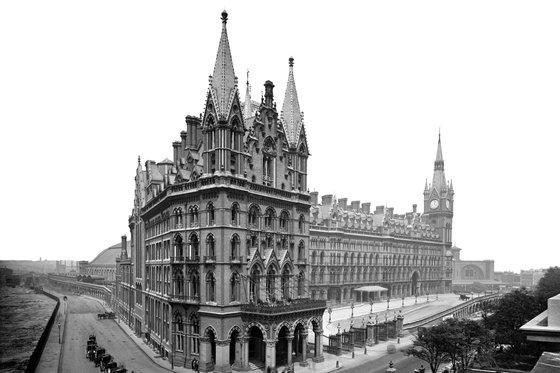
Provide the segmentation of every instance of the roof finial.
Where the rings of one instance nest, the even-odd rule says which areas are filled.
[[[138,164],[142,163],[141,162],[141,158],[139,154],[138,156]]]
[[[294,62],[294,58],[292,57],[290,57],[289,60],[289,66],[292,67],[293,67]]]
[[[228,13],[225,11],[227,10],[223,10],[223,12],[221,14],[222,23],[226,24],[227,22],[228,17]]]

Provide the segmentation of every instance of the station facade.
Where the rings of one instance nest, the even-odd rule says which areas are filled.
[[[190,367],[195,360],[202,371],[250,370],[255,366],[273,370],[296,363],[307,365],[309,358],[322,362],[322,322],[327,300],[334,302],[376,296],[358,287],[386,288],[377,298],[450,290],[452,274],[450,249],[453,211],[453,186],[445,181],[440,140],[438,148],[432,185],[425,184],[423,213],[394,214],[392,209],[378,208],[371,213],[369,204],[351,203],[326,195],[318,204],[318,194],[307,192],[307,163],[310,153],[295,83],[293,58],[289,58],[287,83],[281,110],[277,110],[273,82],[266,81],[260,102],[252,100],[248,81],[244,101],[241,100],[227,33],[227,15],[222,14],[222,30],[213,72],[210,77],[203,114],[185,117],[186,129],[180,132],[180,140],[172,142],[173,158],[158,162],[137,160],[133,209],[128,221],[130,232],[130,256],[121,255],[117,263],[118,311],[134,331],[175,365]]]
[[[347,198],[337,198],[332,195],[323,195],[320,202],[316,191],[311,193],[312,200],[310,236],[310,290],[312,299],[322,299],[332,303],[363,302],[449,292],[451,288],[453,271],[452,264],[452,227],[454,192],[452,183],[446,183],[441,138],[439,138],[437,147],[432,184],[426,182],[423,194],[424,200],[424,213],[417,212],[417,205],[412,205],[412,211],[404,214],[395,214],[394,209],[379,205],[372,212],[371,204],[358,201],[348,202]]]

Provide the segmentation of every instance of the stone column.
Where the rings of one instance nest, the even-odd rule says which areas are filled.
[[[276,346],[277,340],[266,340],[266,349],[265,368],[265,372],[277,373],[276,366]]]
[[[323,329],[319,329],[315,331],[314,330],[315,338],[315,353],[313,359],[314,362],[320,362],[324,361],[323,351],[322,338]]]
[[[242,336],[241,339],[242,352],[241,355],[241,370],[248,370],[250,369],[249,364],[249,338],[246,336]]]
[[[287,338],[287,361],[288,367],[291,367],[292,363],[292,345],[294,336],[293,333],[290,333]]]
[[[200,337],[200,350],[199,352],[200,356],[199,367],[200,371],[204,372],[213,371],[213,366],[211,350],[211,344],[209,338],[205,337]]]
[[[217,340],[216,343],[216,360],[214,368],[214,372],[228,373],[232,371],[229,361],[229,348],[230,340],[225,340],[221,341]]]
[[[302,361],[300,362],[300,366],[306,366],[308,365],[307,358],[307,342],[308,332],[306,331],[302,333],[301,332],[302,344]]]

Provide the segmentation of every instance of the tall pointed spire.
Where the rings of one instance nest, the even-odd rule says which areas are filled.
[[[222,14],[222,30],[213,73],[210,79],[210,89],[214,103],[219,119],[227,119],[231,105],[233,101],[237,87],[237,79],[235,76],[231,52],[229,44],[226,26],[228,15],[225,9]]]
[[[246,89],[244,105],[243,112],[243,114],[244,120],[253,116],[250,90],[249,75],[249,70],[247,70],[247,74]]]
[[[441,133],[438,133],[438,143],[436,155],[436,159],[434,163],[434,171],[433,178],[432,187],[436,188],[439,191],[446,188],[446,182],[444,168],[444,162],[442,152],[441,137]]]
[[[295,83],[293,71],[293,64],[294,60],[291,56],[289,59],[289,73],[286,91],[281,113],[280,117],[283,124],[286,135],[289,145],[294,147],[298,144],[299,137],[303,124],[303,117],[300,108]]]

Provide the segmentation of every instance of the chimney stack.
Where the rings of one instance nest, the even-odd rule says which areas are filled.
[[[352,201],[351,204],[351,209],[357,211],[359,211],[360,203],[360,201],[358,200],[356,201]]]
[[[311,202],[314,206],[318,204],[318,192],[315,191],[310,193],[311,198]]]
[[[371,203],[367,202],[369,203],[362,203],[362,212],[366,214],[370,214]]]
[[[128,236],[125,235],[121,236],[121,259],[125,259],[128,258],[127,249],[127,237]]]
[[[331,205],[332,203],[332,199],[333,195],[331,194],[327,194],[329,195],[323,195],[322,198],[322,205]]]
[[[393,216],[394,208],[392,207],[390,207],[386,210],[388,210],[388,214],[390,218],[391,217]]]
[[[273,92],[274,84],[269,80],[267,80],[264,85],[265,87],[265,105],[268,107],[272,107],[273,103]]]
[[[384,206],[382,205],[378,205],[375,210],[375,214],[383,214],[384,210]]]
[[[347,203],[348,199],[346,198],[340,198],[339,197],[338,202],[339,207],[343,209],[343,210],[347,210]]]
[[[413,213],[417,213],[417,204],[413,204],[412,208],[413,206]]]

